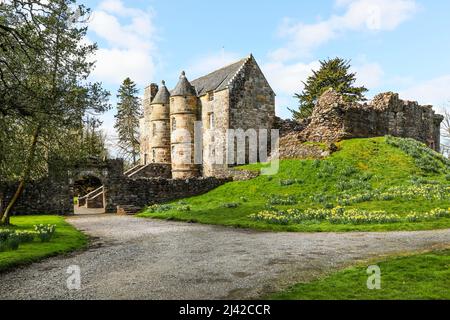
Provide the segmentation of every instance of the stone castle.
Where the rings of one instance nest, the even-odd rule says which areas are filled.
[[[227,130],[269,129],[280,129],[282,136],[280,140],[280,158],[314,156],[301,144],[306,141],[321,142],[334,142],[344,139],[374,137],[388,135],[415,139],[424,143],[438,152],[440,148],[440,127],[443,117],[434,112],[432,106],[422,106],[416,102],[401,100],[397,94],[389,92],[380,94],[368,103],[349,103],[340,95],[331,88],[321,96],[311,117],[299,123],[275,117],[275,94],[258,65],[255,58],[251,55],[243,59],[190,82],[183,71],[175,88],[170,92],[163,81],[161,87],[153,83],[145,89],[144,100],[144,116],[141,120],[141,169],[136,175],[177,179],[183,179],[203,177],[222,177],[230,175],[228,163],[215,161],[214,154],[226,154],[227,142]],[[196,154],[195,148],[194,135],[200,135],[201,145],[200,155]],[[202,123],[199,130],[195,130],[198,123]],[[209,129],[214,129],[212,137]],[[174,135],[175,131],[182,132]]]
[[[228,165],[215,161],[217,154],[225,154],[225,148],[226,133],[228,129],[256,129],[272,129],[275,117],[275,94],[258,65],[255,58],[251,55],[246,58],[190,82],[183,71],[175,88],[170,92],[163,81],[159,88],[155,83],[146,88],[144,95],[144,117],[141,121],[141,165],[155,164],[171,167],[171,178],[176,179],[184,179],[198,177],[207,177],[220,175],[227,170]],[[203,147],[199,156],[201,161],[195,161],[194,139],[195,127],[200,121],[201,127],[197,132],[201,137]],[[211,129],[215,131],[211,137]]]
[[[73,211],[74,184],[80,177],[91,176],[99,178],[101,187],[79,198],[81,206],[88,208],[102,207],[109,213],[133,214],[145,206],[174,200],[207,192],[230,180],[244,180],[252,178],[260,173],[230,169],[233,163],[215,161],[214,154],[224,154],[229,140],[228,129],[240,129],[244,132],[249,129],[280,129],[278,156],[282,159],[322,158],[337,150],[335,142],[345,139],[374,137],[388,135],[417,139],[438,152],[440,147],[440,127],[443,117],[434,112],[432,106],[422,106],[416,102],[401,100],[397,94],[391,92],[379,94],[369,103],[350,103],[334,90],[329,89],[319,98],[311,117],[302,121],[283,120],[275,116],[275,94],[254,58],[251,54],[246,58],[190,82],[183,71],[175,89],[169,91],[163,82],[159,88],[155,83],[146,88],[144,103],[144,117],[141,121],[141,155],[142,163],[124,172],[123,160],[94,161],[73,166],[63,177],[53,177],[49,168],[49,177],[31,183],[31,187],[26,189],[16,207],[16,213],[36,213],[67,214]],[[13,184],[5,184],[0,182],[0,206],[13,196],[17,186]],[[308,141],[323,142],[319,144],[304,143]],[[199,140],[202,144],[201,148],[196,147]],[[324,142],[328,147],[323,149]]]

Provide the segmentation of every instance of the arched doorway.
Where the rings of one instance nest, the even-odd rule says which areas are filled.
[[[104,185],[100,177],[98,177],[89,173],[85,174],[81,174],[75,179],[73,183],[74,207],[74,214],[98,214],[105,213],[105,198]]]
[[[94,175],[87,174],[85,175],[81,175],[75,180],[73,184],[74,206],[74,214],[97,214],[105,212],[105,207],[104,190],[102,180],[98,177]]]

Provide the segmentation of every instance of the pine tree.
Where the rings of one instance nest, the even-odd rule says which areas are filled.
[[[142,115],[140,99],[137,95],[139,91],[136,87],[136,85],[130,78],[126,78],[119,89],[117,97],[118,98],[115,128],[118,134],[118,147],[120,148],[122,156],[127,160],[131,160],[133,164],[136,164],[138,160],[140,151],[139,132],[139,120]]]
[[[310,117],[319,98],[324,92],[330,88],[332,88],[342,95],[346,101],[352,102],[365,100],[364,93],[368,91],[364,86],[358,87],[354,86],[356,79],[356,74],[350,72],[350,61],[338,57],[333,59],[328,59],[320,62],[321,68],[317,71],[313,71],[313,75],[309,77],[306,82],[303,82],[304,86],[304,91],[300,94],[295,94],[294,97],[299,99],[299,110],[290,110],[293,114],[294,119],[302,119]]]

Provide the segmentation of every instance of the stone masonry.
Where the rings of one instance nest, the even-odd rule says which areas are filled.
[[[352,138],[363,138],[390,135],[407,138],[412,138],[424,143],[438,152],[440,148],[440,125],[444,118],[433,111],[432,106],[421,106],[416,102],[400,100],[398,94],[390,92],[377,95],[371,102],[362,104],[346,102],[336,91],[330,89],[321,96],[314,110],[308,126],[299,136],[300,141],[331,142]]]
[[[156,85],[152,84],[145,90],[144,107],[144,116],[141,120],[141,159],[143,165],[150,163],[170,163],[172,167],[172,178],[181,179],[200,177],[222,176],[228,172],[229,166],[226,160],[226,154],[228,139],[227,130],[231,130],[265,129],[269,130],[273,128],[275,117],[275,94],[258,65],[254,57],[250,55],[242,60],[217,70],[205,76],[189,82],[183,72],[177,85],[174,90],[168,91],[163,82],[161,87],[156,90]],[[200,130],[202,146],[200,153],[200,164],[195,162],[194,134],[196,122],[202,123]]]

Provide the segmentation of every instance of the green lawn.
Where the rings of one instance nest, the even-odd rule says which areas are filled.
[[[273,176],[262,176],[248,181],[230,182],[206,194],[170,203],[166,206],[146,210],[138,216],[145,217],[184,221],[277,231],[302,231],[306,232],[343,231],[380,231],[437,229],[450,227],[450,218],[410,223],[411,222],[354,224],[335,224],[325,221],[306,221],[281,225],[253,219],[249,216],[264,210],[311,209],[329,209],[340,206],[350,209],[359,209],[371,211],[382,210],[389,214],[396,214],[403,217],[412,212],[425,213],[437,208],[449,210],[450,206],[450,169],[436,153],[431,153],[424,147],[415,142],[400,140],[414,145],[406,150],[415,150],[417,154],[407,154],[399,148],[386,142],[386,137],[370,139],[356,139],[344,141],[338,145],[340,150],[325,160],[281,160],[279,173]],[[348,201],[344,198],[358,197],[377,192],[395,196],[386,200],[375,198],[368,200]],[[268,204],[268,200],[274,197],[285,199],[292,197],[296,200],[295,204],[282,205],[278,204]],[[395,191],[409,191],[409,196],[395,195]],[[251,165],[243,168],[255,170],[259,169],[261,165]],[[436,188],[440,190],[440,197],[431,189]],[[345,199],[348,203],[342,204]]]
[[[83,248],[88,244],[88,239],[84,234],[73,227],[65,221],[64,217],[56,216],[19,216],[11,218],[12,228],[19,230],[28,230],[33,231],[36,224],[52,224],[56,225],[56,232],[51,241],[47,243],[43,243],[36,239],[31,243],[25,244],[21,244],[18,250],[12,251],[0,252],[0,272],[19,265],[28,264],[39,260],[48,257],[73,251],[77,249]]]
[[[270,299],[285,300],[395,300],[450,299],[450,249],[405,257],[385,259],[381,261],[349,268],[313,282],[302,284],[298,284],[285,291],[268,297]],[[381,290],[367,290],[367,269],[369,265],[378,265],[381,270]]]

